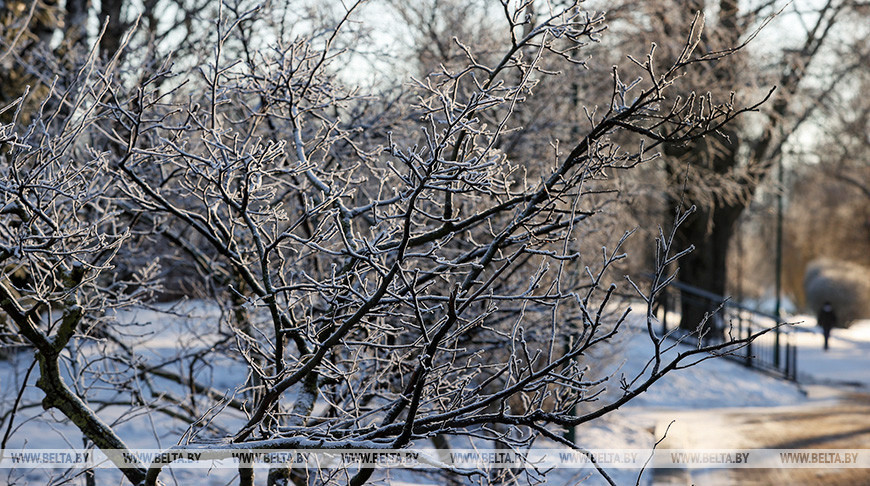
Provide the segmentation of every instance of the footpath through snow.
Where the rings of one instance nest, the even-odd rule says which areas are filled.
[[[870,321],[860,321],[848,329],[834,329],[828,352],[822,350],[823,338],[812,317],[799,316],[791,320],[796,323],[791,341],[797,346],[798,383],[791,383],[747,368],[738,362],[715,358],[671,374],[621,410],[600,421],[578,429],[578,437],[588,449],[649,449],[668,430],[666,439],[658,447],[664,449],[778,449],[870,447],[870,431],[865,420],[870,408],[870,359]],[[828,468],[787,470],[723,469],[660,470],[645,472],[640,484],[744,484],[748,481],[758,484],[800,484],[820,482],[826,475],[841,474],[842,484],[856,484],[870,477],[865,469],[839,470]],[[640,369],[651,352],[648,340],[639,335],[626,341],[625,371]],[[638,471],[614,469],[609,472],[618,484],[635,484]],[[587,484],[604,484],[603,478],[590,477]]]

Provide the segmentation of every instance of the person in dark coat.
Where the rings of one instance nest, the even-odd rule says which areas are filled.
[[[836,326],[837,318],[831,303],[826,301],[818,312],[817,317],[817,324],[822,327],[824,338],[824,350],[828,350],[829,346],[829,339],[832,328]]]

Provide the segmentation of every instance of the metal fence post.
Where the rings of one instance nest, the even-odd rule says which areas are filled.
[[[752,341],[748,341],[746,348],[745,364],[748,368],[752,366]],[[746,327],[746,334],[747,340],[751,336],[752,332],[752,326],[750,321]]]

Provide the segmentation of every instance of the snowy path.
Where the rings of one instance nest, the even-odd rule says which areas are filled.
[[[822,383],[859,385],[870,389],[870,320],[859,321],[849,328],[833,330],[828,352],[823,350],[823,339],[812,318],[804,317],[804,322],[796,326],[799,331],[795,335],[798,351],[797,365],[800,383]]]
[[[681,449],[794,449],[815,448],[870,449],[870,321],[862,321],[847,329],[834,330],[829,351],[822,351],[822,336],[814,327],[815,321],[806,317],[793,338],[798,348],[799,384],[790,383],[750,370],[735,362],[724,360],[712,360],[670,376],[615,415],[585,429],[591,447],[649,448],[672,421],[668,439],[659,447]],[[870,484],[870,470],[825,468],[813,469],[717,469],[661,470],[646,473],[641,484],[671,485],[818,484]],[[634,484],[637,471],[613,470],[617,484]],[[643,344],[631,342],[627,356],[644,356]],[[625,368],[635,366],[630,357]],[[591,477],[591,484],[600,484],[599,480]]]
[[[684,411],[666,415],[671,420],[675,420],[662,447],[693,449],[870,449],[870,394],[838,392],[827,387],[821,387],[809,394],[820,393],[828,398],[811,400],[808,404],[798,406]],[[674,484],[722,485],[771,484],[870,484],[870,470],[824,467],[817,468],[656,470],[650,479],[653,485]]]

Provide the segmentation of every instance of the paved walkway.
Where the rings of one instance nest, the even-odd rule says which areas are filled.
[[[676,420],[661,448],[702,449],[801,449],[805,448],[840,449],[870,448],[870,394],[831,389],[827,387],[813,387],[811,393],[828,395],[832,400],[822,399],[805,406],[733,409],[721,409],[712,414],[710,410],[672,412],[663,414],[656,431],[658,436],[670,420]],[[653,476],[654,485],[785,485],[847,485],[870,484],[870,469],[802,468],[784,469],[716,469],[656,470]]]

